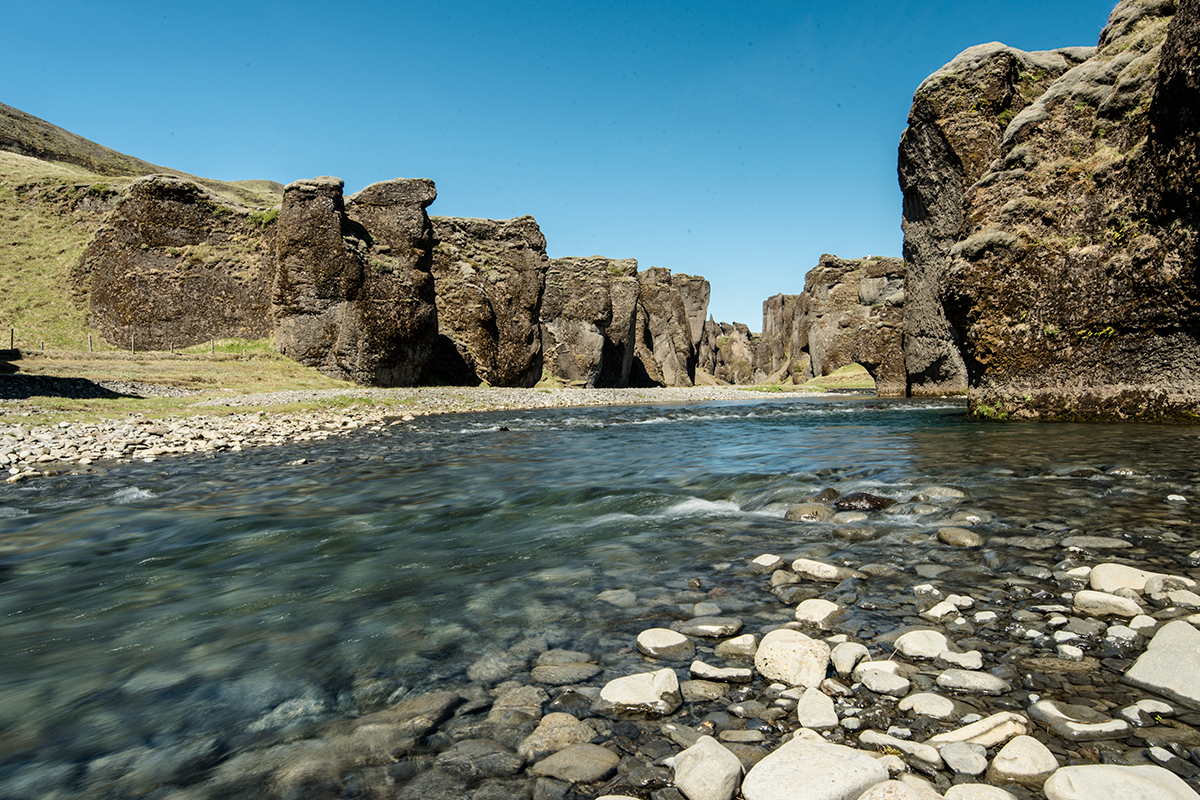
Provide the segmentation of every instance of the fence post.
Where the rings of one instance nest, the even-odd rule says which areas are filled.
[[[15,329],[10,327],[10,350],[15,350]]]
[[[89,353],[93,352],[92,334],[88,333],[88,347]]]
[[[132,332],[130,337],[131,341],[131,353],[135,353],[136,352],[135,348],[134,335]]]

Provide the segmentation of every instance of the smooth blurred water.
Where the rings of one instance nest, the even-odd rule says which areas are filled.
[[[496,413],[429,418],[314,444],[122,466],[103,472],[0,488],[0,780],[42,763],[62,765],[65,785],[86,785],[87,764],[133,747],[198,747],[195,770],[206,769],[244,748],[448,682],[465,681],[470,663],[530,635],[545,634],[556,645],[596,650],[653,616],[593,601],[604,589],[633,588],[653,608],[656,595],[695,576],[736,585],[728,566],[764,552],[887,564],[904,571],[924,561],[951,565],[966,583],[1054,559],[1028,552],[997,552],[985,568],[977,554],[909,540],[934,531],[954,509],[871,516],[881,535],[852,545],[831,534],[832,525],[788,522],[782,515],[790,505],[829,486],[844,494],[862,489],[906,500],[925,486],[954,486],[968,493],[964,506],[995,516],[979,529],[994,537],[1079,533],[1124,536],[1176,568],[1195,543],[1194,493],[1200,470],[1200,429],[1132,425],[991,425],[967,421],[961,403],[812,398],[693,405]],[[1081,466],[1112,474],[1069,476]],[[1193,504],[1166,503],[1172,493],[1187,495]]]

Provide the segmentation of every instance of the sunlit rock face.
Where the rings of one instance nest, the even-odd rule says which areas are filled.
[[[1095,49],[1026,54],[994,44],[970,49],[928,79],[918,88],[900,156],[908,282],[904,321],[909,388],[914,395],[970,385],[970,407],[976,415],[1005,418],[1196,420],[1200,407],[1200,288],[1197,281],[1197,45],[1200,10],[1196,3],[1130,2],[1115,7]]]

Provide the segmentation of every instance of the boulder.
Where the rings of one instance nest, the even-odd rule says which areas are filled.
[[[674,671],[670,669],[663,669],[652,673],[641,673],[612,680],[603,687],[592,709],[594,713],[617,719],[663,716],[672,713],[682,702],[678,679]]]
[[[1048,800],[1127,800],[1131,798],[1154,798],[1158,800],[1196,800],[1200,796],[1180,778],[1164,768],[1151,765],[1139,766],[1099,765],[1071,766],[1060,768],[1043,784],[1043,790]]]
[[[678,754],[670,762],[673,767],[675,786],[690,800],[730,800],[736,792],[742,776],[742,765],[736,756],[710,736],[701,736],[694,744]]]
[[[784,682],[792,686],[818,687],[824,679],[830,660],[830,647],[825,642],[813,639],[797,631],[784,628],[771,631],[762,638],[754,658],[755,669],[769,680]]]
[[[1174,620],[1161,627],[1151,640],[1146,650],[1125,674],[1121,681],[1172,699],[1194,708],[1200,708],[1200,631],[1184,620]]]
[[[436,381],[455,384],[486,383],[493,386],[532,387],[542,376],[543,362],[540,320],[543,291],[549,266],[545,239],[534,217],[526,216],[508,220],[432,217],[435,244],[431,266],[436,293],[439,344],[437,361],[430,376]]]
[[[880,761],[864,752],[842,745],[818,743],[795,737],[781,746],[750,769],[742,784],[742,794],[745,800],[776,800],[787,797],[808,800],[852,800],[874,785],[886,781],[889,776],[887,769]]]
[[[274,266],[272,247],[276,226],[264,214],[221,200],[192,180],[164,175],[152,175],[134,180],[118,200],[73,270],[72,279],[78,291],[87,296],[89,323],[108,343],[125,348],[162,350],[196,344],[214,338],[264,338],[271,335],[271,283]]]
[[[357,209],[371,208],[365,219],[380,226],[379,246],[364,225],[351,218],[344,205],[341,179],[324,177],[287,185],[276,228],[275,271],[271,300],[277,346],[284,354],[331,377],[382,386],[412,385],[422,378],[436,348],[436,315],[430,266],[431,230],[424,210],[437,196],[432,180],[400,180],[362,190],[366,198]]]

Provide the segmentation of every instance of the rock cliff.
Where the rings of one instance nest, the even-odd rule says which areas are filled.
[[[755,371],[756,339],[746,324],[737,322],[731,323],[717,322],[709,318],[704,324],[702,341],[699,350],[699,369],[722,383],[735,384],[752,384],[759,381]]]
[[[424,210],[437,196],[432,180],[397,180],[371,185],[344,203],[341,179],[324,177],[292,183],[285,190],[276,232],[277,241],[272,302],[276,345],[283,353],[330,376],[361,383],[388,386],[414,385],[422,378],[437,348],[437,321],[430,264],[433,244],[432,228]]]
[[[707,281],[684,275],[672,275],[668,268],[652,267],[638,273],[638,315],[635,340],[635,366],[630,378],[630,385],[693,386],[698,361],[697,346],[706,314],[709,289]],[[699,327],[693,326],[699,306]]]
[[[541,308],[541,333],[545,373],[569,384],[591,387],[628,386],[633,351],[627,344],[634,340],[638,289],[636,259],[615,260],[600,256],[552,258],[547,273]]]
[[[905,329],[910,386],[914,394],[958,385],[957,352],[970,385],[970,407],[976,415],[1010,418],[1109,419],[1136,418],[1196,420],[1200,407],[1200,286],[1197,281],[1197,75],[1198,2],[1127,0],[1114,9],[1095,49],[1026,54],[997,45],[971,49],[929,78],[918,89],[900,157],[908,280]],[[972,112],[974,136],[957,135],[956,123]],[[990,115],[996,103],[1010,113]]]
[[[156,175],[134,180],[106,218],[73,271],[72,281],[87,299],[90,326],[113,345],[143,349],[166,350],[224,337],[260,338],[271,334],[270,293],[274,228],[263,215],[223,202],[192,181],[171,176]]]
[[[543,290],[549,265],[545,239],[534,217],[525,216],[510,220],[433,217],[435,245],[432,270],[436,291],[440,351],[430,376],[437,381],[456,384],[485,382],[492,386],[531,387],[541,378],[543,357],[539,323]]]
[[[763,303],[763,333],[753,345],[753,381],[802,383],[856,362],[868,369],[880,396],[905,395],[906,386],[902,321],[905,304],[905,263],[901,258],[875,257],[849,260],[826,254],[806,275],[804,291],[798,295],[775,295]]]
[[[923,81],[916,91],[908,122],[899,147],[899,180],[903,195],[904,256],[908,279],[904,317],[905,355],[910,394],[916,396],[965,391],[968,379],[961,353],[962,331],[949,321],[941,300],[950,271],[949,250],[970,224],[964,208],[964,196],[998,155],[1005,124],[1036,100],[1056,78],[1091,55],[1090,47],[1027,53],[996,42],[970,48]]]

